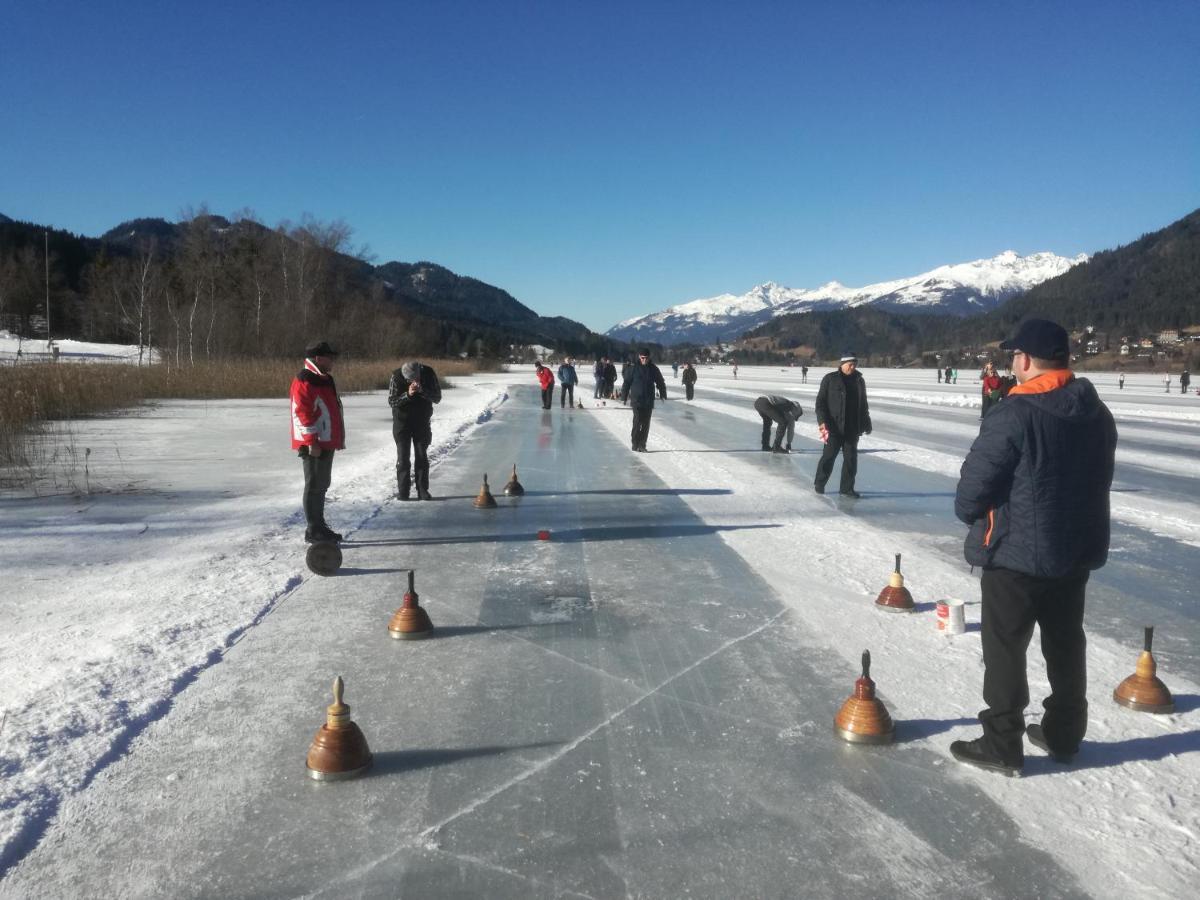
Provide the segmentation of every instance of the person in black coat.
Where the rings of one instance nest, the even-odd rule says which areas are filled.
[[[439,404],[442,396],[439,380],[432,367],[412,360],[393,372],[390,379],[388,400],[393,416],[393,435],[397,448],[397,495],[400,500],[409,501],[412,488],[415,484],[418,500],[430,500],[428,448],[432,440],[431,421],[434,405]]]
[[[694,400],[694,389],[697,379],[697,373],[692,364],[689,362],[685,364],[682,377],[682,382],[685,388],[685,396],[688,401]]]
[[[857,358],[850,353],[841,357],[838,369],[824,376],[820,384],[815,407],[820,434],[825,446],[817,466],[814,484],[815,492],[823,495],[839,451],[842,455],[840,494],[855,498],[861,496],[855,491],[858,440],[862,434],[870,434],[872,430],[864,379],[857,369]]]
[[[665,381],[658,367],[650,361],[649,351],[644,349],[639,352],[637,364],[630,366],[622,387],[620,399],[630,405],[633,411],[633,422],[631,436],[632,450],[639,452],[646,452],[646,445],[651,418],[654,406],[656,388],[660,399],[667,400]]]
[[[1075,377],[1068,367],[1069,343],[1067,332],[1055,323],[1036,319],[1024,321],[1014,338],[999,345],[1014,352],[1013,370],[1019,383],[986,417],[963,465],[954,503],[956,517],[970,526],[963,550],[967,561],[983,568],[981,641],[985,670],[982,738],[951,743],[951,754],[961,762],[1010,775],[1019,773],[1024,759],[1022,735],[1063,763],[1076,754],[1087,727],[1085,644],[1083,622],[1085,589],[1090,573],[1106,563],[1110,537],[1109,491],[1112,483],[1117,435],[1113,417],[1089,381]],[[1036,623],[1051,691],[1041,723],[1025,727],[1024,711],[1029,701],[1025,655]]]
[[[602,396],[607,399],[614,399],[617,371],[615,364],[608,357],[604,357],[604,386]]]

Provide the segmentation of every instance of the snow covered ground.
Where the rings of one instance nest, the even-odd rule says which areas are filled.
[[[1112,560],[1089,585],[1090,734],[1076,765],[1063,769],[1031,749],[1024,778],[1013,781],[956,766],[945,751],[950,739],[973,735],[980,702],[977,583],[960,556],[964,530],[950,510],[957,469],[979,423],[975,379],[940,386],[933,371],[866,370],[876,432],[862,443],[858,502],[811,494],[818,445],[811,407],[822,370],[743,368],[701,368],[694,403],[666,371],[672,398],[656,411],[647,455],[628,453],[628,411],[585,399],[586,410],[543,412],[532,404],[531,371],[455,379],[435,417],[433,504],[400,504],[392,499],[394,452],[383,394],[346,397],[351,446],[336,459],[329,520],[351,540],[340,577],[320,580],[303,568],[298,464],[287,446],[286,401],[175,402],[62,427],[91,493],[0,500],[0,684],[0,896],[68,896],[80,886],[131,896],[203,896],[234,883],[233,895],[392,893],[399,882],[426,896],[431,872],[450,864],[463,892],[494,896],[785,895],[803,877],[817,892],[1184,896],[1200,881],[1200,630],[1194,598],[1200,563],[1200,396],[1166,395],[1155,376],[1093,376],[1120,428]],[[294,765],[321,719],[330,675],[347,675],[348,699],[382,763],[374,778],[313,794]],[[829,732],[865,648],[901,736],[895,748],[843,748]],[[346,624],[390,615],[409,564],[436,623],[453,638],[409,646],[401,664],[389,638]],[[1112,704],[1111,689],[1133,670],[1144,625],[1155,624],[1159,673],[1177,696],[1173,716],[1137,715]],[[805,406],[792,456],[760,454],[754,397],[781,392]],[[469,504],[486,469],[497,492],[514,460],[531,495],[491,516]],[[882,615],[872,605],[899,551],[918,614]],[[948,639],[934,633],[932,602],[945,596],[968,600],[968,634]],[[317,868],[320,841],[296,823],[332,815],[348,842]],[[1032,721],[1047,685],[1036,649],[1031,651]],[[289,874],[250,886],[238,877],[267,871],[272,853]],[[862,857],[892,890],[855,883]],[[428,747],[422,766],[387,747]],[[542,523],[554,527],[551,545],[525,540]],[[571,841],[574,829],[593,830],[599,848]],[[857,856],[829,849],[843,829]],[[738,846],[737,865],[712,849]]]
[[[109,362],[127,362],[138,363],[140,351],[136,345],[122,345],[86,342],[69,339],[57,339],[50,346],[45,339],[33,340],[29,339],[21,340],[15,335],[5,330],[0,330],[0,364],[16,362],[19,358],[27,362],[54,359],[53,349],[58,348],[58,361]],[[149,362],[153,351],[145,347],[142,351],[144,361]]]

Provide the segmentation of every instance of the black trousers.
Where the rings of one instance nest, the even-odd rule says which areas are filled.
[[[561,384],[560,399],[560,407],[564,407],[568,405],[574,406],[573,384],[566,384]],[[568,397],[570,398],[568,404]]]
[[[823,490],[832,473],[833,466],[840,451],[842,455],[842,464],[840,482],[840,491],[845,492],[854,490],[857,468],[857,457],[858,437],[848,438],[830,432],[821,457],[817,465],[814,483],[815,487]]]
[[[1048,745],[1057,752],[1071,753],[1077,750],[1087,728],[1086,671],[1086,640],[1083,629],[1084,598],[1089,572],[1058,578],[1039,578],[1001,568],[985,569],[982,576],[982,648],[985,667],[983,697],[988,707],[979,714],[984,730],[984,742],[988,751],[1012,766],[1023,762],[1024,711],[1029,702],[1025,655],[1036,623],[1040,629],[1041,647],[1052,693],[1042,702],[1045,711],[1041,723]]]
[[[633,420],[631,436],[631,442],[633,449],[645,449],[652,415],[654,407],[644,406],[632,406]]]
[[[300,456],[302,463],[304,478],[304,487],[302,497],[302,506],[308,529],[327,527],[324,516],[326,493],[330,485],[333,460],[336,451],[329,449],[324,449],[319,457],[314,457],[306,452]]]
[[[554,388],[552,384],[550,387],[541,389],[542,408],[551,410],[554,393]]]
[[[393,435],[397,448],[397,458],[396,473],[398,496],[408,498],[414,485],[418,492],[428,491],[429,483],[429,473],[428,448],[432,439],[430,419],[393,421]]]
[[[765,398],[761,397],[755,401],[754,409],[762,416],[762,430],[761,447],[765,450],[771,446],[777,449],[781,448],[786,430],[787,421],[785,416]],[[771,445],[770,435],[772,423],[778,426],[775,440],[773,445]]]

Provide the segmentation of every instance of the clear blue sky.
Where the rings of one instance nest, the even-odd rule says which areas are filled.
[[[430,260],[504,288],[540,313],[567,315],[601,331],[626,317],[768,281],[808,288],[832,279],[854,286],[1013,249],[1071,254],[1113,247],[1170,223],[1200,205],[1200,2],[878,3],[438,2],[421,3],[233,2],[9,3],[0,24],[0,213],[95,236],[129,217],[177,218],[190,205],[227,215],[248,207],[269,225],[304,215],[346,221],[379,262]]]

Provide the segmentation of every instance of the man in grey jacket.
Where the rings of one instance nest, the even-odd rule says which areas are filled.
[[[762,430],[761,447],[763,451],[770,451],[777,454],[785,454],[790,452],[796,420],[804,414],[799,404],[779,395],[766,395],[756,399],[754,407],[762,419]],[[774,442],[770,444],[770,435],[772,423],[777,426]]]
[[[983,567],[981,640],[984,665],[983,737],[951,743],[951,754],[963,763],[1008,775],[1020,774],[1024,759],[1023,735],[1058,762],[1069,762],[1076,754],[1087,727],[1084,596],[1089,574],[1106,562],[1110,535],[1109,492],[1112,481],[1117,434],[1112,416],[1089,381],[1075,377],[1068,367],[1069,343],[1066,331],[1051,321],[1033,319],[1023,323],[1014,338],[999,345],[1014,352],[1012,369],[1018,382],[1003,402],[989,411],[963,465],[955,499],[956,517],[971,526],[963,549],[968,562]],[[1051,691],[1041,722],[1025,726],[1024,711],[1029,701],[1025,655],[1036,623]]]
[[[388,401],[393,413],[393,435],[397,448],[396,478],[398,499],[408,501],[414,484],[418,500],[432,500],[429,490],[429,464],[427,452],[432,439],[431,422],[434,407],[442,398],[440,383],[432,367],[412,360],[393,372],[390,380]]]

